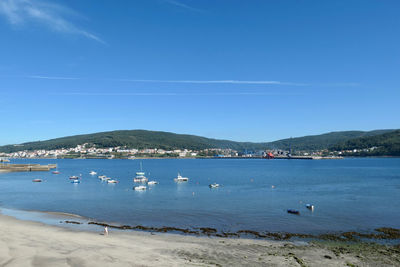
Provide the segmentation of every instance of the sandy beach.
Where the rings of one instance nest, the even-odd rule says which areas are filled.
[[[356,244],[327,243],[315,242],[310,243],[263,240],[199,237],[174,234],[155,234],[147,232],[127,231],[110,231],[108,237],[99,232],[86,232],[34,222],[18,220],[4,215],[0,215],[0,266],[7,266],[379,266],[400,266],[400,255],[398,247],[362,243]]]

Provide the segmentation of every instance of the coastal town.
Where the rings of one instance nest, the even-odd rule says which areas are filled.
[[[65,159],[72,158],[95,159],[124,159],[147,158],[286,158],[290,157],[295,158],[317,159],[324,158],[334,158],[362,151],[371,151],[377,148],[372,148],[360,150],[354,149],[355,150],[333,151],[324,150],[316,151],[288,151],[276,149],[274,150],[248,150],[240,151],[229,149],[212,148],[199,150],[181,149],[168,150],[157,148],[147,148],[141,149],[122,147],[110,147],[104,148],[86,143],[70,148],[64,148],[48,150],[43,149],[37,150],[22,150],[10,153],[0,153],[0,158],[25,158],[29,159],[40,158],[56,158]]]

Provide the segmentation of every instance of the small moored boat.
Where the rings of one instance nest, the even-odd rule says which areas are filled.
[[[154,185],[159,183],[156,181],[150,181],[149,180],[148,185]]]
[[[174,178],[174,181],[177,182],[186,182],[190,179],[186,177],[182,177],[178,172],[177,178]]]
[[[133,190],[138,191],[148,190],[147,189],[147,187],[142,185],[138,186],[134,186],[133,189]]]
[[[142,164],[140,161],[140,171],[136,172],[136,177],[132,180],[136,183],[144,183],[148,182],[148,178],[145,177],[145,173],[142,169]]]
[[[42,179],[33,179],[32,182],[42,182]]]
[[[97,175],[97,172],[93,171],[92,171],[88,174],[93,175]]]
[[[314,205],[310,204],[306,204],[306,208],[312,211],[314,210]]]
[[[116,180],[111,179],[106,181],[108,182],[106,183],[113,183],[114,184],[119,182]]]
[[[210,184],[209,187],[212,188],[216,188],[220,187],[220,185],[216,183],[212,183],[214,184]]]
[[[134,182],[137,183],[145,183],[149,180],[147,178],[143,176],[144,177],[138,177],[138,176],[134,178]]]
[[[289,209],[288,208],[287,213],[299,215],[301,213],[297,210],[291,209]]]
[[[100,176],[98,176],[99,179],[103,181],[107,181],[112,180],[112,179],[104,175]]]
[[[77,176],[70,176],[69,179],[73,180],[77,180],[80,178]]]
[[[71,183],[76,184],[80,183],[80,180],[72,180]]]
[[[60,174],[60,172],[58,171],[53,171],[52,174]]]

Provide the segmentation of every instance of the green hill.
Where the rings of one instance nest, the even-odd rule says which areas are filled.
[[[347,141],[356,138],[368,136],[373,136],[393,131],[394,130],[389,129],[384,130],[364,131],[346,131],[332,132],[324,134],[308,136],[292,138],[284,139],[268,143],[269,147],[278,149],[289,150],[290,145],[293,150],[308,150],[306,151],[315,150],[319,150],[326,149],[338,143]]]
[[[24,150],[31,150],[46,149],[46,150],[75,147],[85,143],[96,145],[96,147],[115,147],[117,146],[142,149],[145,148],[178,149],[186,148],[187,149],[197,150],[209,148],[229,148],[237,150],[252,149],[266,149],[267,145],[263,143],[237,142],[225,140],[220,140],[191,135],[178,134],[166,132],[141,130],[122,130],[118,131],[102,132],[98,133],[72,136],[53,139],[45,141],[30,142],[19,145],[9,145],[0,147],[0,152],[7,153]]]
[[[352,139],[345,142],[341,142],[337,144],[330,147],[330,150],[334,151],[351,150],[365,150],[354,153],[350,153],[351,155],[356,156],[400,156],[400,130],[396,130],[391,132],[381,134],[373,136],[369,136]]]
[[[285,139],[266,143],[238,142],[226,140],[221,140],[202,137],[193,135],[179,134],[158,131],[136,130],[122,130],[118,131],[114,131],[72,136],[59,138],[43,141],[30,142],[17,145],[0,146],[0,152],[9,153],[24,150],[35,150],[44,149],[48,150],[75,147],[82,144],[87,143],[100,147],[115,147],[117,146],[131,148],[159,148],[167,150],[176,149],[185,149],[199,150],[209,148],[228,148],[240,151],[246,150],[255,150],[276,149],[289,150],[290,145],[293,150],[316,150],[327,149],[337,144],[344,144],[348,141],[357,138],[375,136],[394,131],[395,130],[379,130],[366,132],[360,131],[353,131],[333,132],[324,134]]]

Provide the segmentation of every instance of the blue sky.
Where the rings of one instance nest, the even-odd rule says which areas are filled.
[[[288,1],[262,0],[118,0],[68,0],[61,1],[39,0],[0,0],[0,144],[16,143],[78,134],[120,129],[143,129],[167,131],[242,141],[270,141],[282,138],[343,130],[367,130],[387,128],[399,128],[400,100],[400,16],[400,1],[338,0],[325,1],[299,0]]]

